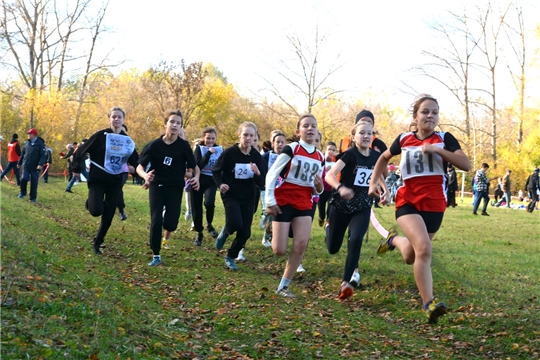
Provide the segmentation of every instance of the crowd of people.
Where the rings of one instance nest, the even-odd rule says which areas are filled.
[[[122,189],[130,173],[144,180],[143,188],[148,191],[150,215],[149,246],[153,253],[149,266],[162,265],[161,250],[169,248],[171,234],[177,229],[185,193],[195,233],[194,246],[203,246],[205,228],[215,242],[214,247],[220,251],[233,236],[224,258],[225,267],[236,272],[246,244],[251,235],[251,225],[260,200],[262,213],[260,226],[265,231],[261,242],[278,256],[289,254],[275,294],[287,298],[296,298],[290,286],[295,273],[303,270],[302,263],[310,236],[315,215],[318,209],[318,225],[324,228],[327,251],[335,255],[347,240],[347,252],[338,299],[349,299],[360,284],[359,264],[363,240],[371,221],[383,238],[377,251],[380,255],[398,248],[405,263],[411,265],[428,323],[434,323],[449,309],[435,297],[431,269],[432,241],[442,223],[445,209],[456,206],[457,177],[456,168],[469,172],[471,164],[452,133],[435,130],[439,123],[439,104],[435,98],[425,94],[417,97],[411,108],[413,129],[398,135],[389,147],[375,135],[373,112],[364,109],[357,115],[350,134],[341,139],[338,147],[334,141],[324,145],[324,154],[320,149],[321,134],[314,114],[304,114],[299,117],[294,136],[288,137],[279,129],[273,130],[262,149],[258,146],[260,135],[255,123],[243,122],[238,129],[238,142],[227,148],[218,145],[218,133],[212,126],[203,129],[193,148],[186,139],[181,110],[166,111],[163,120],[163,135],[148,143],[138,156],[134,141],[128,134],[124,110],[114,106],[107,114],[108,126],[78,143],[71,143],[60,157],[68,161],[71,174],[65,192],[72,193],[72,186],[83,177],[87,180],[88,194],[85,207],[92,216],[102,218],[92,244],[93,253],[99,255],[117,209],[122,221],[127,219]],[[27,185],[30,180],[29,201],[36,202],[40,171],[46,183],[53,152],[33,128],[27,131],[28,139],[21,147],[16,133],[8,145],[8,164],[1,177],[14,170],[21,199],[27,195]],[[475,216],[483,198],[482,215],[487,215],[489,183],[498,178],[486,176],[490,166],[485,162],[474,176],[475,197],[472,210]],[[386,230],[378,222],[372,208],[395,203],[396,222],[404,235],[399,235],[396,227]],[[531,200],[526,211],[532,212],[538,205],[539,171],[537,167],[529,177],[525,187]],[[509,169],[500,182],[503,194],[495,206],[510,206],[512,182]],[[218,190],[224,206],[225,220],[219,234],[214,225],[216,195]],[[401,155],[400,165],[396,166],[389,160]]]

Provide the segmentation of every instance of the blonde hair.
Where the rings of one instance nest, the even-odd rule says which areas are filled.
[[[255,124],[251,122],[243,122],[243,124],[242,122],[238,128],[238,132],[237,130],[238,135],[240,135],[243,128],[250,127],[254,129],[257,136],[258,133],[257,128]]]
[[[373,130],[373,125],[368,121],[359,121],[359,122],[355,124],[351,131],[351,135],[353,135],[353,137],[356,133],[358,128],[363,125],[369,125]]]

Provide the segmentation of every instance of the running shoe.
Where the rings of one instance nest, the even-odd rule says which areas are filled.
[[[276,294],[283,297],[288,298],[295,298],[297,297],[293,294],[291,292],[288,288],[289,287],[284,287],[276,291]]]
[[[491,216],[486,212],[481,212],[481,215],[484,216]]]
[[[190,221],[192,218],[192,213],[191,211],[187,211],[185,214],[185,221]]]
[[[234,259],[231,258],[227,256],[224,261],[225,261],[225,265],[226,265],[228,269],[235,271],[239,270],[235,263]]]
[[[318,223],[319,227],[323,227],[323,226],[325,223],[324,219],[319,218],[318,221]]]
[[[241,249],[236,259],[234,260],[239,261],[244,261],[246,260],[244,256],[243,257],[244,249]]]
[[[272,245],[268,238],[267,239],[266,233],[263,237],[261,242],[263,246],[267,247],[271,247]]]
[[[100,249],[100,244],[97,244],[94,238],[93,245],[93,252],[97,255],[101,255],[102,253]]]
[[[303,268],[302,264],[300,264],[297,269],[296,272],[301,273],[305,272],[307,271]]]
[[[192,243],[196,246],[200,246],[202,245],[203,237],[203,232],[199,232],[194,242]]]
[[[18,198],[24,198],[25,194],[20,193],[18,196]]]
[[[224,229],[222,229],[220,233],[216,239],[215,243],[216,249],[220,250],[221,249],[222,249],[229,235],[224,232]]]
[[[266,217],[263,213],[263,215],[261,217],[259,225],[261,230],[264,230],[265,229]]]
[[[356,271],[355,271],[352,276],[349,282],[352,286],[356,288],[357,287],[360,285],[360,276],[358,272]]]
[[[166,249],[170,249],[170,248],[168,240],[163,239],[162,242],[162,248]]]
[[[438,320],[438,318],[446,314],[449,310],[444,303],[440,302],[437,302],[437,299],[433,298],[435,299],[432,300],[425,306],[423,311],[428,319],[428,323],[431,324],[436,324]]]
[[[218,234],[214,227],[213,228],[212,224],[210,224],[207,226],[207,230],[212,237],[214,238],[218,237]]]
[[[350,283],[346,283],[342,285],[341,284],[339,292],[338,299],[343,300],[345,300],[352,296],[354,293],[354,292],[353,288]]]
[[[162,262],[160,258],[161,257],[154,256],[151,262],[147,264],[149,265],[147,266],[157,266],[162,264]]]
[[[125,221],[127,219],[127,215],[124,211],[120,211],[120,217],[121,221]]]
[[[389,231],[387,236],[386,239],[382,240],[377,249],[377,254],[381,255],[389,251],[391,251],[395,249],[395,247],[394,246],[389,244],[389,243],[397,234],[397,230],[395,227],[391,227]]]

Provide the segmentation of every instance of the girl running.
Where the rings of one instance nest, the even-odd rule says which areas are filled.
[[[272,150],[269,151],[262,155],[264,161],[268,169],[272,167],[279,154],[280,154],[286,143],[286,139],[284,133],[280,130],[273,130],[271,133],[271,140]],[[261,192],[261,205],[263,213],[260,224],[260,228],[265,230],[262,240],[262,245],[266,247],[271,247],[272,231],[272,217],[266,214],[265,195],[265,188]]]
[[[363,239],[369,225],[372,200],[368,194],[369,186],[372,179],[372,172],[381,153],[370,149],[373,133],[372,125],[368,122],[360,121],[353,127],[352,132],[354,146],[345,151],[337,162],[328,173],[325,178],[326,182],[335,190],[330,200],[331,208],[329,216],[329,224],[326,228],[326,244],[330,254],[335,254],[340,250],[346,230],[349,227],[348,250],[342,282],[339,291],[338,299],[346,299],[353,295],[353,286],[357,287],[360,283],[358,266]],[[341,173],[340,182],[337,178]],[[381,175],[379,180],[385,179]]]
[[[286,145],[270,170],[266,178],[266,198],[267,214],[273,216],[272,231],[273,235],[272,246],[274,253],[279,256],[285,255],[288,247],[288,240],[289,228],[292,227],[294,233],[292,250],[289,256],[282,279],[275,294],[289,298],[295,297],[288,288],[291,280],[302,260],[308,242],[312,224],[313,194],[319,194],[323,192],[322,172],[324,164],[324,156],[315,146],[315,141],[319,136],[316,119],[312,114],[304,114],[298,120],[296,133],[300,136],[300,140]],[[276,181],[281,174],[283,180],[276,189]]]
[[[469,171],[471,166],[469,160],[452,134],[435,130],[439,122],[439,104],[431,95],[419,95],[412,106],[412,114],[417,126],[417,131],[400,134],[388,150],[381,155],[375,167],[373,178],[378,179],[386,170],[390,159],[395,156],[401,154],[400,168],[404,184],[396,191],[396,220],[406,237],[396,236],[396,231],[390,231],[387,237],[379,246],[378,253],[382,254],[397,247],[406,263],[413,264],[414,277],[423,303],[423,309],[430,323],[436,323],[439,317],[448,312],[445,304],[436,300],[433,295],[433,285],[431,267],[432,248],[431,241],[440,227],[446,207],[445,187],[446,183],[445,175],[448,162],[465,171]],[[382,196],[384,203],[388,202],[389,193],[385,189],[382,194],[375,181],[370,183],[369,192],[372,197]],[[386,188],[384,182],[379,183]]]
[[[214,218],[215,202],[217,187],[212,176],[212,171],[218,159],[223,152],[223,147],[216,145],[216,141],[217,137],[215,128],[211,127],[206,127],[202,130],[201,139],[201,144],[197,145],[195,149],[194,156],[201,173],[199,182],[200,186],[199,190],[191,192],[192,211],[194,223],[194,229],[198,234],[193,245],[201,246],[203,238],[203,197],[206,211],[207,230],[212,237],[217,238],[218,234],[212,224]]]
[[[102,254],[100,247],[112,222],[123,184],[122,174],[124,165],[128,163],[133,167],[137,166],[138,157],[135,151],[135,145],[133,141],[122,129],[125,119],[125,113],[120,107],[113,107],[108,112],[110,127],[96,132],[73,153],[73,175],[79,179],[87,152],[91,158],[91,170],[87,179],[88,193],[88,198],[86,202],[86,207],[92,216],[101,216],[101,222],[96,236],[93,240],[93,250],[95,254]]]
[[[228,250],[225,260],[226,267],[231,270],[238,270],[235,261],[251,234],[251,225],[253,218],[256,195],[254,189],[264,185],[264,179],[266,172],[266,167],[263,162],[261,154],[252,145],[254,140],[257,136],[257,130],[256,125],[250,122],[243,122],[238,129],[239,142],[223,151],[212,171],[213,178],[220,191],[225,211],[226,222],[216,240],[216,246],[218,250],[222,249],[228,237],[236,232],[236,237]]]
[[[148,266],[157,266],[162,263],[160,253],[162,242],[161,234],[162,228],[169,233],[176,230],[181,212],[181,204],[184,186],[184,178],[187,168],[194,168],[194,176],[188,180],[195,191],[199,188],[199,169],[196,165],[194,156],[189,143],[178,136],[182,125],[182,114],[180,110],[167,110],[164,115],[165,134],[147,144],[142,152],[137,170],[138,175],[142,177],[149,186],[149,200],[151,217],[150,234],[150,247],[153,252],[153,258]]]

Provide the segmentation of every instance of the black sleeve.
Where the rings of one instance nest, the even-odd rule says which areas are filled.
[[[18,156],[22,155],[21,154],[21,148],[19,143],[17,141],[16,147],[15,145],[15,150]]]
[[[89,149],[96,141],[99,135],[101,135],[102,131],[97,131],[99,132],[94,133],[84,144],[80,145],[74,153],[72,151],[73,157],[73,167],[72,171],[76,173],[80,173],[80,165],[83,160],[86,160],[86,158],[83,158],[88,151],[89,153]],[[66,157],[70,157],[67,154]]]
[[[377,147],[380,151],[380,153],[382,153],[388,149],[387,145],[380,139],[379,138],[375,138],[373,142],[372,147],[373,148]]]
[[[128,159],[128,164],[136,168],[138,165],[139,160],[139,156],[136,150],[134,150]]]
[[[445,133],[444,138],[444,142],[446,150],[453,152],[454,152],[461,149],[460,145],[456,138],[450,133]]]
[[[203,169],[208,163],[209,159],[212,154],[210,151],[207,151],[203,157],[202,153],[199,145],[197,145],[195,149],[194,154],[195,160],[199,169]]]
[[[400,134],[394,141],[391,145],[389,149],[391,154],[395,156],[401,154],[401,148],[400,141],[402,134]]]
[[[258,161],[257,166],[260,172],[260,174],[257,178],[257,176],[254,177],[255,182],[258,187],[264,188],[265,184],[265,180],[267,172],[267,162],[264,161],[262,155],[260,155]]]

